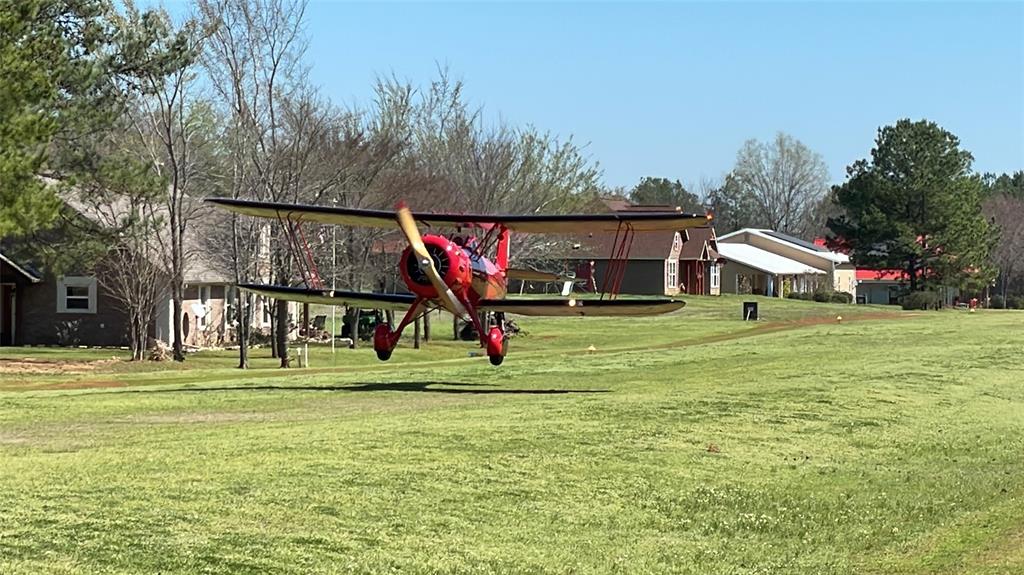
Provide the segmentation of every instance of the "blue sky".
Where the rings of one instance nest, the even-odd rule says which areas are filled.
[[[742,143],[749,138],[768,139],[781,129],[823,155],[835,182],[843,181],[846,165],[869,154],[877,128],[903,117],[932,119],[961,138],[962,145],[975,155],[975,170],[1001,172],[1024,168],[1024,3],[628,3],[413,3],[350,3],[312,0],[307,13],[311,77],[334,102],[368,104],[375,76],[391,74],[417,84],[427,84],[441,65],[466,84],[466,94],[492,118],[531,125],[586,145],[587,154],[600,163],[608,186],[631,186],[644,176],[661,176],[693,183],[704,177],[717,178],[729,170]]]

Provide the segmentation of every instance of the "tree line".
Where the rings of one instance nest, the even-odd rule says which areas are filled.
[[[380,289],[388,279],[380,270],[395,258],[384,230],[310,229],[300,250],[286,222],[262,222],[204,209],[201,199],[208,196],[388,209],[400,198],[427,209],[449,207],[468,212],[553,213],[585,209],[596,196],[618,191],[640,204],[665,204],[691,211],[712,210],[719,233],[746,227],[764,227],[807,238],[827,235],[851,251],[856,264],[906,270],[912,289],[924,289],[940,280],[969,288],[996,282],[1004,294],[1024,289],[1021,173],[981,176],[971,170],[972,157],[954,136],[932,122],[904,120],[880,129],[869,158],[851,164],[845,183],[831,187],[823,158],[794,137],[779,132],[771,141],[748,140],[738,152],[734,168],[719,180],[704,180],[689,189],[678,180],[646,178],[630,191],[603,188],[599,166],[574,142],[533,128],[492,121],[464,95],[462,83],[440,68],[430,84],[418,87],[393,76],[377,79],[369,106],[339,106],[319,91],[306,74],[305,0],[196,0],[189,15],[177,23],[160,9],[141,10],[128,0],[29,0],[0,6],[0,77],[4,78],[0,111],[0,237],[5,250],[30,251],[53,271],[97,261],[100,280],[121,304],[130,321],[133,356],[141,359],[157,301],[169,294],[172,304],[173,358],[184,360],[183,311],[186,272],[201,259],[242,282],[293,283],[316,272],[347,290]],[[239,366],[246,367],[254,301],[243,293],[231,310],[241,346]],[[274,351],[284,367],[289,364],[287,308],[277,305],[272,318]],[[515,237],[514,254],[536,260],[553,248],[548,237]]]
[[[1024,295],[1024,171],[998,175],[973,172],[973,155],[962,148],[957,137],[933,122],[902,120],[879,129],[871,155],[848,166],[846,182],[830,186],[828,172],[821,156],[793,137],[780,132],[771,142],[747,141],[738,153],[734,168],[718,182],[705,179],[689,190],[678,180],[648,177],[624,194],[636,204],[677,206],[686,211],[709,211],[714,214],[716,231],[721,234],[748,227],[771,229],[806,239],[827,238],[830,247],[849,253],[857,267],[902,271],[910,292],[949,286],[971,293],[989,292],[994,286],[1004,302],[1009,295]]]
[[[301,247],[287,222],[257,221],[204,209],[204,196],[387,209],[401,198],[422,209],[450,208],[470,212],[563,212],[580,208],[600,192],[600,169],[575,142],[535,129],[493,120],[465,97],[462,82],[440,68],[430,85],[417,86],[393,76],[378,78],[370,106],[339,106],[317,90],[306,74],[305,0],[196,0],[189,16],[176,23],[161,9],[140,10],[132,1],[116,4],[107,0],[31,0],[0,7],[0,31],[5,41],[0,50],[5,95],[0,101],[0,234],[6,249],[30,251],[53,271],[96,261],[99,279],[130,317],[133,357],[142,358],[157,299],[169,294],[173,306],[173,358],[184,360],[183,313],[186,272],[201,261],[228,272],[236,282],[295,283],[316,273],[349,290],[379,289],[382,260],[395,259],[394,250],[382,249],[392,238],[382,230],[304,228]],[[232,311],[240,342],[239,367],[246,367],[254,300],[242,293]],[[272,313],[273,350],[283,366],[290,364],[288,308],[279,304]],[[516,238],[515,252],[527,258],[550,247],[537,238]]]

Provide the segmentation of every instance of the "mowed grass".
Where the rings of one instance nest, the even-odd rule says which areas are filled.
[[[311,351],[313,369],[279,371],[265,358],[250,372],[233,371],[230,352],[195,354],[184,366],[108,363],[72,374],[4,373],[0,394],[0,573],[1022,573],[1024,563],[1024,314],[1017,312],[944,312],[878,317],[892,309],[761,300],[762,323],[738,322],[740,298],[695,298],[681,314],[651,319],[520,320],[529,335],[515,340],[505,365],[495,369],[468,344],[437,340],[417,351],[403,344],[390,363],[378,364],[369,350]],[[19,348],[0,353],[0,359],[61,360],[59,351]],[[75,360],[110,358],[112,351],[74,350]],[[446,322],[435,322],[435,334],[450,337]]]

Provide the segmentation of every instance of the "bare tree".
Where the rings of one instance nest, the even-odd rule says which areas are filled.
[[[562,213],[578,209],[597,194],[600,171],[573,141],[563,141],[531,128],[517,129],[499,121],[492,126],[486,125],[481,108],[473,108],[464,100],[462,83],[451,79],[443,68],[422,97],[415,110],[414,143],[416,153],[430,170],[429,177],[434,184],[435,200],[468,212],[489,213]],[[530,259],[551,252],[564,238],[536,235],[517,234],[513,236],[513,256],[521,260]]]
[[[999,237],[992,254],[993,263],[999,268],[999,288],[1004,300],[1011,286],[1019,279],[1024,279],[1024,200],[1007,194],[998,194],[985,201],[984,211],[999,228]]]
[[[81,178],[75,192],[66,196],[66,201],[90,223],[87,234],[106,247],[97,262],[97,280],[113,298],[129,324],[127,333],[133,361],[143,359],[159,301],[167,296],[167,277],[159,263],[162,253],[156,239],[163,230],[165,222],[150,209],[153,198],[162,195],[162,179],[155,176],[147,163],[139,162],[135,153],[136,138],[130,133],[112,133],[96,135],[87,178]]]
[[[129,344],[133,361],[143,360],[149,338],[149,331],[155,319],[157,306],[165,295],[166,277],[161,266],[157,263],[162,251],[152,244],[152,232],[145,229],[145,224],[136,224],[129,227],[116,243],[112,243],[101,265],[98,280],[117,303],[128,321]],[[144,208],[136,206],[136,214],[141,215]]]
[[[757,219],[759,224],[781,232],[799,235],[804,235],[813,229],[816,210],[828,189],[828,169],[822,157],[791,136],[779,132],[772,142],[747,141],[738,153],[732,177],[740,192],[750,196],[755,202]]]
[[[207,179],[209,164],[203,161],[204,148],[211,144],[210,116],[193,93],[196,88],[196,58],[206,34],[197,20],[191,19],[175,29],[168,15],[162,12],[147,13],[145,25],[160,28],[155,41],[133,46],[130,38],[126,43],[131,49],[149,55],[145,59],[148,64],[137,69],[125,81],[138,83],[142,95],[135,106],[127,108],[130,127],[138,137],[141,152],[159,177],[166,181],[166,193],[150,207],[153,212],[166,216],[165,232],[158,235],[170,279],[173,331],[173,356],[176,361],[184,361],[183,321],[184,277],[190,255],[185,242],[188,226],[200,211],[203,179]],[[127,2],[125,19],[141,24],[143,18],[131,2]]]
[[[319,97],[306,79],[301,59],[307,43],[302,31],[305,2],[277,0],[201,0],[199,7],[205,21],[214,30],[204,59],[229,120],[231,139],[229,188],[234,196],[277,202],[338,203],[343,185],[358,180],[360,159],[371,147],[356,117],[341,111]],[[269,231],[269,280],[280,285],[309,279],[313,266],[307,264],[306,248],[314,252],[329,248],[323,233],[312,234],[312,246],[305,234],[298,236],[295,222],[272,222],[255,235],[250,228],[239,234],[237,219],[232,245],[238,281],[257,267],[243,262],[253,259],[240,252],[253,251],[251,242]],[[287,305],[275,305],[274,347],[283,367],[289,366],[288,339],[291,325]]]

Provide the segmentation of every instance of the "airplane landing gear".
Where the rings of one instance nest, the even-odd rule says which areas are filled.
[[[391,357],[394,348],[393,339],[393,335],[389,325],[380,322],[375,328],[373,337],[374,349],[379,360],[386,361]]]
[[[490,328],[486,341],[487,353],[491,364],[495,366],[501,365],[507,352],[507,337],[503,329],[504,321],[504,313],[495,313],[495,325]]]

